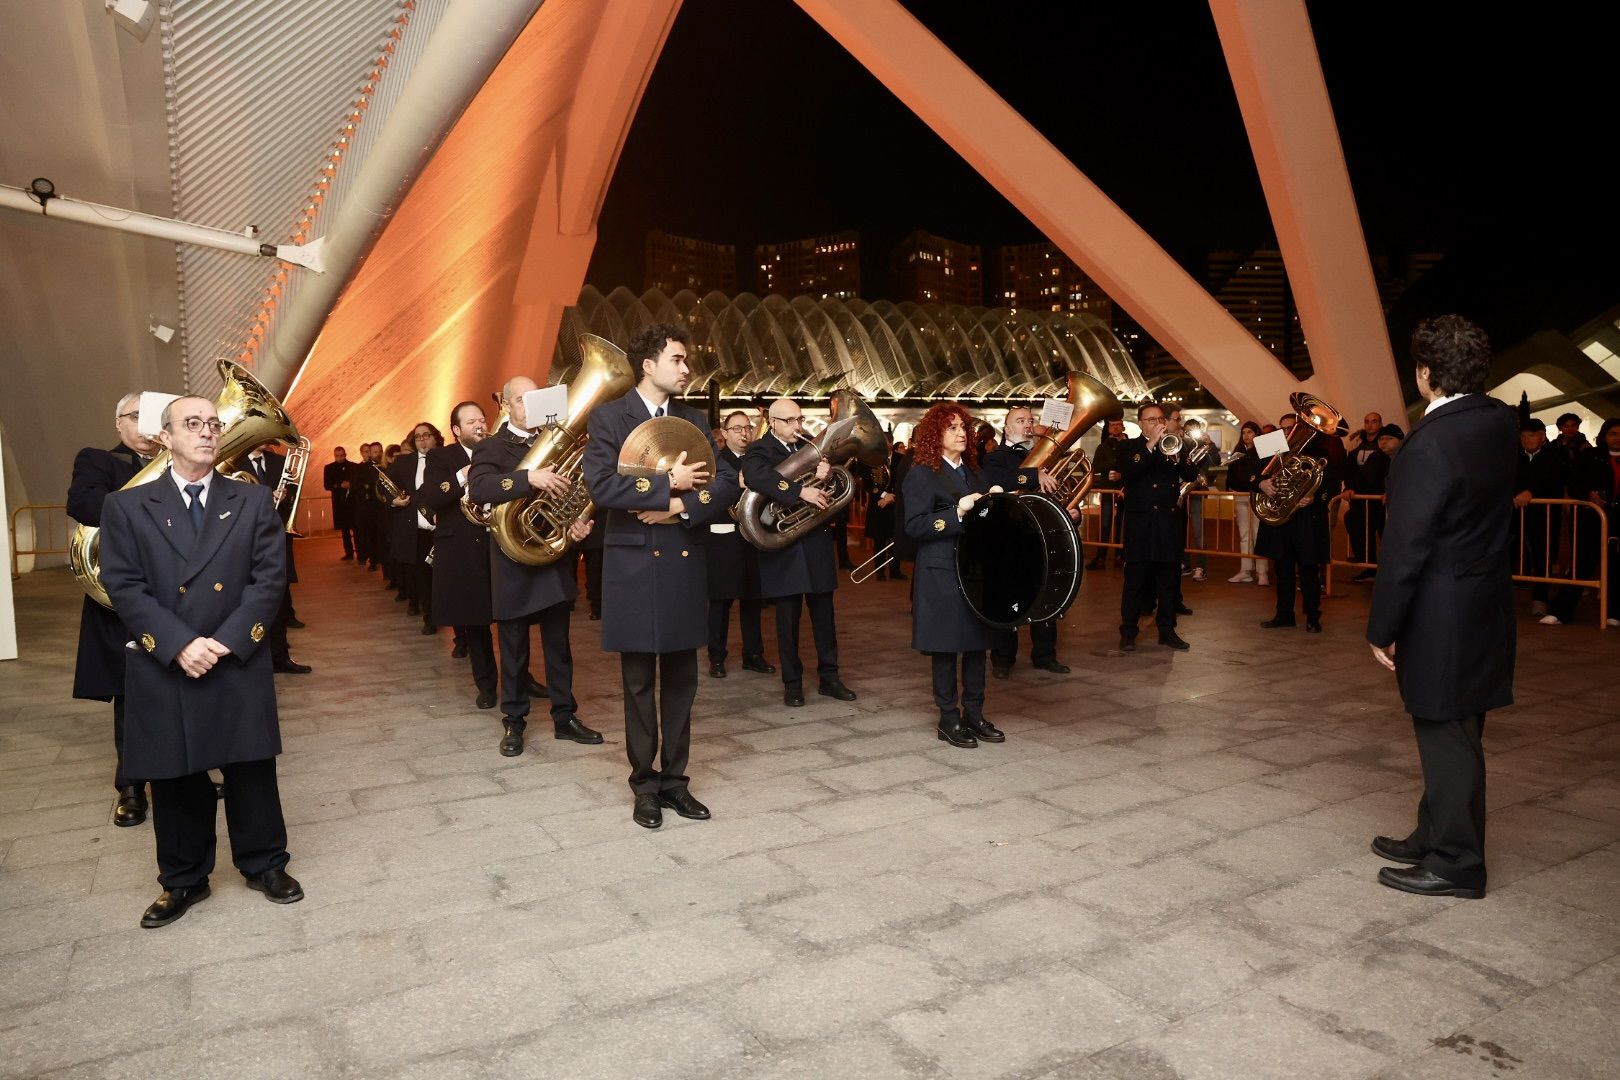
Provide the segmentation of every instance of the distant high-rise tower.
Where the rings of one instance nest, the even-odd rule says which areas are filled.
[[[762,294],[777,293],[788,297],[803,295],[825,298],[853,299],[860,295],[859,233],[846,231],[831,235],[757,246],[755,250],[757,273],[757,291]]]
[[[1003,246],[998,253],[1000,289],[993,299],[994,306],[1052,311],[1089,312],[1108,322],[1112,321],[1113,303],[1103,290],[1060,249],[1049,241],[1029,244]]]
[[[648,233],[646,242],[645,287],[658,289],[671,296],[682,290],[690,290],[700,295],[716,290],[732,296],[737,290],[737,272],[736,249],[734,245],[713,243],[655,230]]]
[[[1206,284],[1217,301],[1287,367],[1299,377],[1308,377],[1312,370],[1308,351],[1280,252],[1274,249],[1259,249],[1246,254],[1234,251],[1211,251],[1206,261]]]
[[[983,305],[983,274],[980,248],[937,236],[922,230],[915,230],[895,248],[891,258],[891,298],[896,301],[909,300],[920,303],[948,303],[970,307]]]

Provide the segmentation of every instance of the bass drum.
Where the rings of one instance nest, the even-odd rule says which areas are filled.
[[[1030,491],[989,494],[975,505],[964,521],[956,552],[958,584],[971,610],[983,622],[997,629],[1013,629],[1030,623],[1047,621],[1063,614],[1076,598],[1083,571],[1082,551],[1075,528],[1065,509],[1051,498]]]

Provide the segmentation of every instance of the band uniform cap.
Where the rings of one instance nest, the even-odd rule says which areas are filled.
[[[943,532],[946,527],[945,521],[941,518],[936,518],[933,524],[934,531],[939,532]]]
[[[500,483],[501,490],[506,491],[512,490],[513,486],[512,478],[508,477],[502,479]]]
[[[638,493],[645,493],[651,490],[651,483],[649,479],[645,477],[641,477],[636,480],[635,486]]]
[[[700,491],[698,496],[700,503],[707,504],[712,501],[712,493],[707,490]]]
[[[155,639],[150,633],[143,633],[140,638],[140,642],[145,651],[152,653],[155,649],[157,644]]]
[[[255,643],[261,642],[265,635],[265,630],[262,623],[255,623],[249,633],[250,639]]]

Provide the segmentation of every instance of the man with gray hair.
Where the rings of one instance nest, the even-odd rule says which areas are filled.
[[[124,775],[122,749],[124,717],[125,634],[117,616],[88,596],[83,601],[73,691],[73,698],[113,702],[115,752],[118,760],[114,781],[118,796],[113,818],[115,826],[126,827],[140,825],[146,818],[148,806],[144,783]],[[141,393],[133,390],[120,398],[115,408],[114,425],[120,444],[108,450],[88,446],[77,453],[66,500],[68,516],[83,525],[99,529],[105,497],[124,486],[157,454],[159,448],[137,430]]]

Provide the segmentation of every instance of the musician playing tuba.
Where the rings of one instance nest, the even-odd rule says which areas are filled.
[[[1259,624],[1266,629],[1296,627],[1294,600],[1297,573],[1308,633],[1321,633],[1321,570],[1331,559],[1328,502],[1338,493],[1343,481],[1345,453],[1336,430],[1324,438],[1305,438],[1301,433],[1322,430],[1306,420],[1321,420],[1316,415],[1297,411],[1294,416],[1284,418],[1292,449],[1286,453],[1298,459],[1315,458],[1311,473],[1320,468],[1321,482],[1314,492],[1297,498],[1292,513],[1275,522],[1260,514],[1255,544],[1255,555],[1272,560],[1277,603],[1272,617]],[[1266,469],[1258,483],[1258,495],[1275,498],[1283,494],[1274,469]]]

